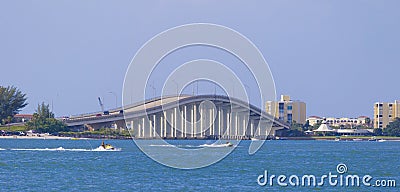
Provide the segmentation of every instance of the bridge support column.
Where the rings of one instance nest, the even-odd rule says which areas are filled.
[[[212,123],[213,119],[213,115],[212,110],[211,108],[209,111],[209,124],[208,129],[209,127],[209,131],[210,135],[209,133],[210,137],[212,135],[214,135],[213,130],[213,121]]]
[[[222,136],[221,135],[221,128],[222,124],[221,119],[221,107],[219,107],[218,114],[218,137]]]
[[[177,108],[174,108],[174,137],[177,137]]]
[[[138,137],[141,138],[141,125],[142,124],[138,123]]]
[[[164,111],[163,113],[164,115],[164,119],[163,117],[164,123],[163,121],[164,127],[164,135],[162,136],[166,137],[167,135],[167,118],[166,111]]]
[[[197,109],[196,102],[193,106],[193,110],[194,118],[193,116],[194,121],[194,125],[193,123],[194,126],[193,131],[193,137],[196,137],[197,135]]]
[[[152,133],[153,131],[153,137],[156,137],[156,115],[153,115],[153,126],[152,129],[153,127]]]
[[[227,135],[229,139],[231,132],[231,123],[230,119],[231,113],[227,113],[229,112],[226,113],[227,117],[226,120],[227,118]]]
[[[142,121],[142,137],[145,138],[146,137],[145,134],[145,119],[143,116]]]
[[[193,133],[194,127],[194,107],[192,107],[191,110],[191,128],[190,133],[191,131],[191,137],[194,137]]]
[[[163,122],[163,117],[161,114],[160,119],[160,137],[163,138],[163,134],[164,132],[163,127],[165,126],[163,124],[164,120]]]
[[[183,134],[186,139],[187,135],[187,120],[188,122],[187,113],[187,107],[185,104],[184,109],[184,117],[182,121],[184,121],[184,130],[182,134],[182,136]]]
[[[247,127],[246,124],[246,118],[244,114],[243,118],[242,122],[243,120],[243,131],[242,136],[245,136],[246,134]]]
[[[200,137],[203,137],[203,127],[204,123],[203,125],[203,120],[205,116],[204,117],[203,111],[204,111],[202,107],[200,107]]]
[[[170,137],[173,138],[174,136],[174,116],[172,115],[174,115],[171,111],[171,115],[169,116],[171,116],[170,125],[170,132],[171,130]]]
[[[235,137],[239,136],[238,135],[238,127],[239,129],[238,124],[238,114],[236,111],[235,116]]]
[[[212,125],[211,123],[212,130],[211,128],[212,132],[211,135],[215,135],[215,128],[216,130],[215,122],[216,124],[215,118],[216,114],[215,116],[215,111],[214,106],[211,111],[211,121]]]
[[[254,129],[253,125],[254,127],[253,122],[253,120],[248,119],[250,120],[250,133],[251,137],[254,137],[254,132],[253,127]]]
[[[134,129],[134,121],[132,119],[130,122],[130,131],[132,131],[133,133]]]

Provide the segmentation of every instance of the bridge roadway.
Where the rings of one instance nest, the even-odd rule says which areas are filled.
[[[213,95],[205,95],[191,96],[185,95],[183,96],[171,96],[153,99],[120,108],[109,110],[107,116],[102,112],[91,113],[74,116],[64,120],[69,127],[81,128],[98,129],[104,127],[125,128],[129,129],[135,138],[142,138],[146,139],[153,138],[224,138],[228,139],[241,138],[258,138],[263,139],[270,135],[275,135],[276,130],[289,129],[289,124],[282,122],[259,108],[243,101],[225,96]]]

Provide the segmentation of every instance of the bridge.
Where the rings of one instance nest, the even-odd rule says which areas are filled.
[[[159,138],[190,139],[203,139],[207,138],[214,139],[220,138],[227,139],[257,138],[264,139],[275,134],[277,130],[289,129],[289,124],[282,122],[259,108],[243,101],[225,96],[213,95],[200,95],[196,96],[180,95],[152,99],[120,108],[116,108],[108,111],[85,114],[70,117],[64,120],[68,127],[79,129],[99,129],[105,127],[119,129],[129,129],[134,137],[146,139]]]

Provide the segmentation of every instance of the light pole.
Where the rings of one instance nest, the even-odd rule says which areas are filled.
[[[243,83],[243,84],[247,89],[248,87],[248,92],[247,97],[248,95],[248,101],[250,105],[251,101],[250,103],[251,98],[250,95],[251,90],[249,86],[247,84]],[[247,91],[246,92],[247,94]]]
[[[118,104],[117,100],[117,96],[114,92],[110,91],[111,92],[107,92],[114,95],[115,99],[115,107],[116,109],[118,105],[117,102]]]
[[[156,96],[156,89],[154,85],[154,81],[153,84],[148,85],[153,89],[153,100]]]
[[[172,80],[173,84],[174,82],[176,86],[176,95],[177,97],[179,93],[178,92],[179,87],[178,89],[178,83],[174,80]]]

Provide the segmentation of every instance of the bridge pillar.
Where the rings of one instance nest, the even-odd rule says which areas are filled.
[[[253,137],[254,137],[254,127],[253,120],[252,119],[248,119],[250,120],[250,136]]]
[[[177,137],[177,108],[174,108],[174,137]]]
[[[222,127],[221,122],[221,107],[219,107],[218,110],[218,137],[222,136],[221,135],[221,125]]]
[[[163,116],[160,116],[160,136],[162,139],[163,135],[163,129],[164,125],[163,127],[164,120],[163,122]]]
[[[243,129],[242,136],[245,136],[246,134],[247,127],[246,124],[246,118],[244,115],[242,120],[243,124]]]
[[[196,104],[193,105],[194,111],[194,121],[195,123],[194,124],[193,137],[196,137],[197,135],[197,108]]]
[[[211,128],[212,132],[212,133],[210,134],[214,136],[215,134],[216,125],[215,127],[216,122],[215,117],[216,117],[215,112],[215,108],[213,107],[211,111],[211,121],[212,125],[211,123],[212,130]]]
[[[165,110],[163,113],[164,115],[164,119],[163,117],[164,122],[163,123],[164,127],[163,130],[164,128],[164,133],[163,137],[167,137],[167,115]]]
[[[171,116],[170,125],[170,132],[171,130],[170,137],[173,138],[174,136],[174,127],[175,129],[174,124],[175,124],[174,119],[174,115],[171,111],[170,118]]]
[[[193,132],[194,128],[194,107],[192,107],[191,110],[191,128],[190,133],[191,131],[191,137],[194,137],[194,130]]]
[[[234,118],[235,122],[235,126],[234,124],[235,128],[234,138],[235,136],[235,139],[238,135],[238,127],[239,129],[238,124],[238,112],[235,112],[234,114],[235,120]]]
[[[203,120],[205,117],[204,113],[203,115],[204,109],[202,107],[198,107],[200,108],[200,137],[203,137],[203,129],[204,123],[203,125]]]
[[[187,113],[187,107],[185,104],[184,109],[184,132],[183,130],[184,134],[184,137],[187,138],[187,120],[188,122]]]

